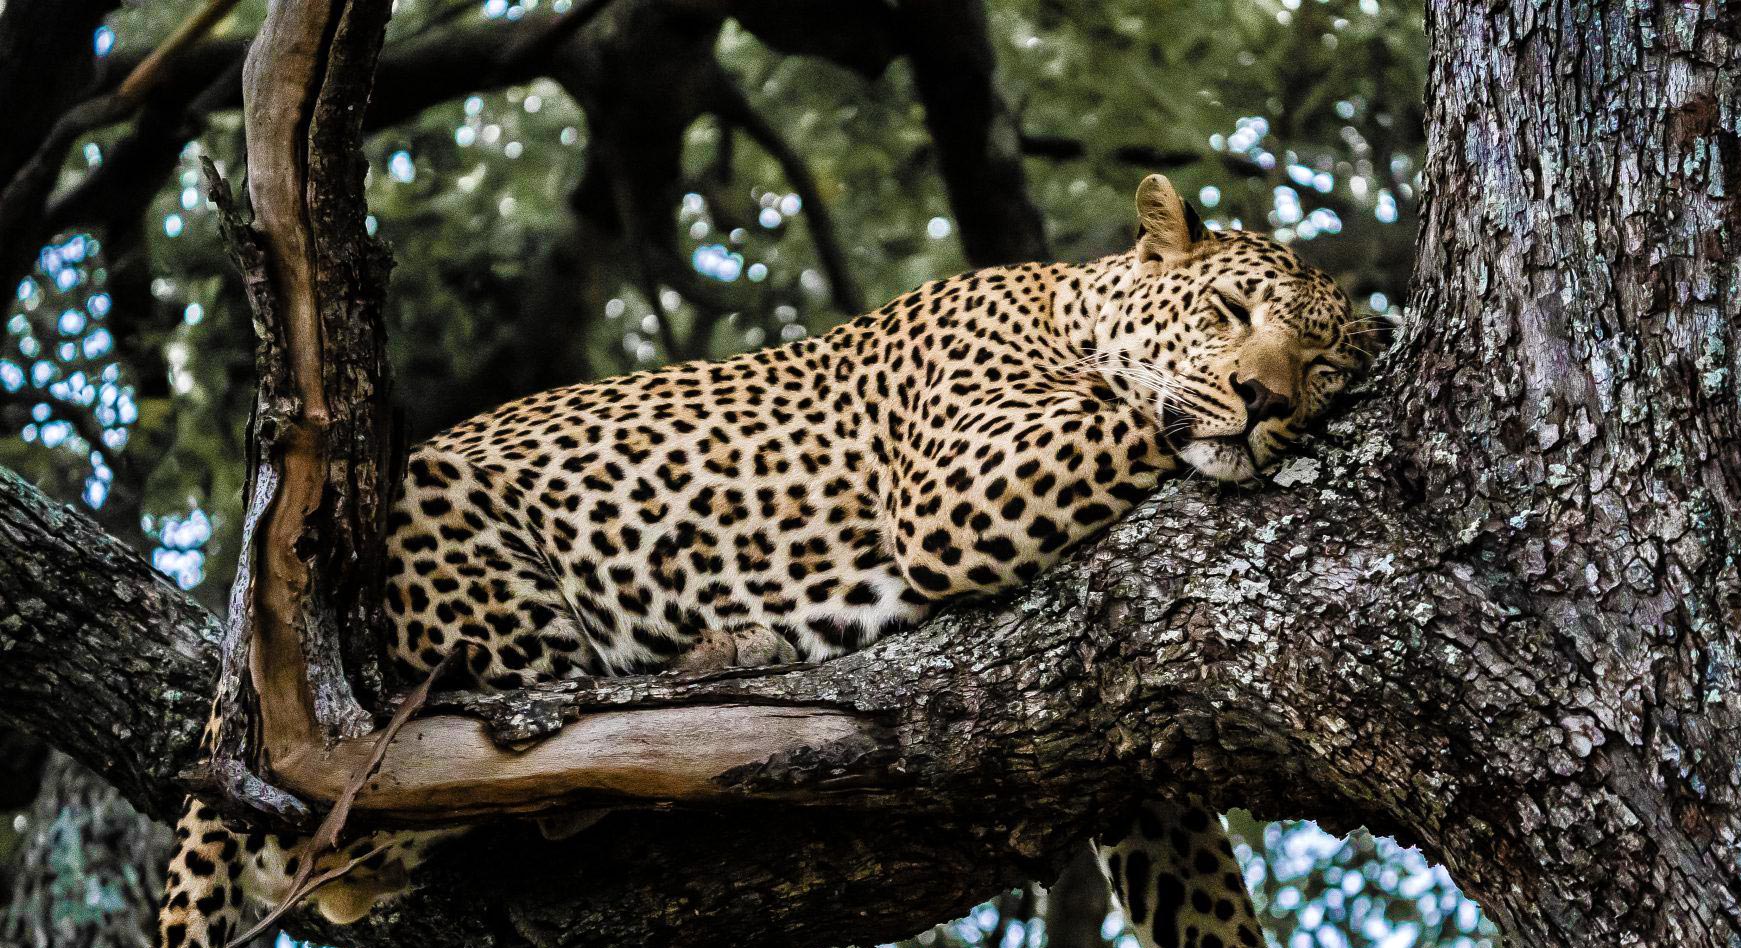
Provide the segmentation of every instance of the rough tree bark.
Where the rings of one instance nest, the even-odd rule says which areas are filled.
[[[1736,573],[1741,543],[1741,295],[1741,138],[1741,9],[1722,2],[1616,5],[1436,2],[1430,5],[1429,165],[1415,304],[1422,317],[1402,360],[1410,366],[1398,414],[1413,485],[1494,608],[1530,632],[1491,645],[1507,664],[1531,670],[1523,681],[1472,682],[1455,697],[1469,709],[1471,752],[1484,753],[1485,773],[1452,798],[1468,801],[1442,838],[1447,855],[1489,849],[1493,857],[1462,867],[1460,878],[1495,904],[1523,944],[1587,943],[1732,944],[1741,928],[1741,680],[1741,582]]]
[[[690,681],[658,678],[577,683],[537,696],[444,698],[441,715],[475,714],[515,740],[545,734],[565,720],[624,721],[704,707],[728,727],[738,710],[854,721],[852,735],[713,776],[736,806],[619,814],[564,846],[542,846],[511,824],[477,834],[432,868],[429,885],[359,929],[309,932],[354,945],[824,944],[879,940],[918,929],[1013,881],[1053,874],[1084,836],[1111,826],[1156,782],[1190,786],[1218,803],[1395,835],[1440,859],[1518,944],[1562,948],[1620,944],[1728,948],[1741,940],[1741,689],[1738,685],[1741,368],[1736,235],[1741,11],[1716,5],[1463,5],[1441,0],[1430,7],[1434,59],[1418,317],[1379,381],[1262,492],[1173,483],[1099,541],[1010,599],[951,611],[921,630],[828,665]],[[78,515],[55,511],[16,479],[0,480],[0,710],[106,773],[157,814],[192,747],[118,737],[113,723],[153,737],[189,716],[155,677],[187,682],[210,664],[210,620],[152,580]],[[10,698],[30,686],[100,709],[79,722]],[[130,677],[107,668],[149,642],[159,660]]]
[[[25,836],[13,860],[17,871],[0,909],[0,943],[29,948],[136,948],[150,944],[155,930],[154,905],[163,886],[163,868],[173,849],[170,830],[136,811],[110,784],[64,755],[53,754],[37,798],[24,815]]]

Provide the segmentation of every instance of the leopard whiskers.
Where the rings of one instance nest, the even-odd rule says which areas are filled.
[[[1186,383],[1175,376],[1165,375],[1148,363],[1114,352],[1106,351],[1093,353],[1062,367],[1079,371],[1096,370],[1124,378],[1156,394],[1165,406],[1201,420],[1211,420],[1216,413],[1217,407],[1213,399],[1203,393],[1195,391]]]
[[[1343,335],[1352,336],[1366,334],[1373,334],[1394,331],[1396,327],[1393,321],[1383,316],[1371,316],[1353,320],[1343,326]]]

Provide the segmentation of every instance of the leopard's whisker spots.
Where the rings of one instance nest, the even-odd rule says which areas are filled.
[[[1092,371],[1105,373],[1135,381],[1141,381],[1146,387],[1164,389],[1171,384],[1171,380],[1157,372],[1138,366],[1129,367],[1110,364],[1102,364],[1086,368],[1080,371]]]
[[[1159,398],[1163,406],[1179,412],[1191,419],[1207,421],[1213,420],[1211,415],[1204,412],[1204,406],[1192,402],[1181,393],[1163,384],[1157,384],[1150,378],[1141,374],[1125,370],[1111,370],[1115,376],[1124,378],[1153,393]]]
[[[1172,403],[1171,407],[1184,412],[1188,407],[1194,408],[1206,418],[1219,414],[1217,403],[1201,393],[1195,392],[1180,385],[1173,385],[1166,390],[1166,396]]]

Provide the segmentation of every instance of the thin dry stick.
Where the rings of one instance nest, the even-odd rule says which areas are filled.
[[[352,776],[315,832],[305,843],[300,854],[301,866],[285,897],[257,923],[241,935],[229,941],[230,946],[244,945],[269,927],[314,890],[344,875],[360,863],[384,849],[387,844],[382,844],[340,866],[314,876],[314,869],[319,855],[336,847],[338,837],[346,822],[351,805],[362,788],[379,767],[393,738],[426,702],[434,684],[461,653],[469,653],[471,643],[463,642],[447,654],[403,700],[387,725],[379,734],[368,762]]]
[[[173,34],[150,53],[132,70],[116,91],[116,98],[133,105],[166,75],[176,56],[183,49],[202,38],[236,6],[238,0],[210,0],[203,8],[181,24]]]

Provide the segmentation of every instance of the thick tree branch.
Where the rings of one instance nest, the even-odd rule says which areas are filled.
[[[4,469],[0,469],[0,653],[0,712],[10,723],[64,750],[118,786],[141,810],[169,819],[184,794],[175,781],[179,771],[193,763],[203,721],[211,702],[220,624],[120,542],[108,536],[88,517],[51,501]]]
[[[1515,668],[1487,642],[1530,642],[1534,626],[1488,601],[1478,582],[1396,506],[1368,460],[1386,453],[1370,406],[1316,460],[1297,462],[1283,480],[1314,478],[1290,491],[1228,494],[1202,484],[1178,485],[1014,600],[949,613],[922,630],[828,665],[688,682],[668,678],[605,680],[561,687],[547,697],[448,698],[442,710],[489,716],[517,742],[538,737],[559,716],[581,721],[524,754],[534,762],[598,736],[682,728],[636,768],[635,784],[608,785],[625,749],[594,762],[592,801],[632,796],[747,805],[730,819],[619,816],[636,826],[633,846],[619,834],[584,838],[587,858],[539,864],[549,883],[524,889],[524,872],[477,873],[477,860],[492,860],[487,843],[461,844],[470,871],[436,869],[436,883],[349,944],[381,944],[413,934],[441,946],[479,938],[479,922],[441,888],[456,883],[501,907],[493,922],[545,944],[607,944],[627,937],[671,942],[669,898],[686,891],[684,944],[769,938],[779,943],[874,940],[905,934],[1016,878],[1049,875],[1082,837],[1113,823],[1148,786],[1185,783],[1224,803],[1243,802],[1272,815],[1314,815],[1343,830],[1362,823],[1427,845],[1484,894],[1485,867],[1456,861],[1492,832],[1518,832],[1486,821],[1445,820],[1447,812],[1482,814],[1548,766],[1545,757],[1494,765],[1478,751],[1483,735],[1520,728],[1560,734],[1555,705],[1541,690],[1579,687],[1577,667]],[[431,815],[384,780],[358,799],[357,819],[416,820]],[[732,859],[732,878],[778,880],[781,903],[743,902],[697,853]],[[782,754],[766,727],[849,722],[849,731],[804,735],[809,750]],[[1510,682],[1470,702],[1463,680],[1478,669]],[[960,877],[893,872],[922,858],[963,869]],[[853,903],[887,906],[862,919],[831,910],[849,893]],[[153,762],[130,754],[111,763],[121,772],[152,772]],[[812,804],[776,815],[750,803],[759,798]],[[558,905],[541,896],[560,884],[590,895]],[[752,850],[727,853],[756,833],[768,834]],[[505,798],[460,797],[514,811]],[[78,634],[101,640],[103,616]],[[411,754],[438,762],[427,739]],[[728,755],[743,754],[738,766],[718,772]]]
[[[362,114],[386,24],[387,9],[378,4],[305,2],[274,5],[249,52],[243,76],[253,226],[244,225],[225,209],[226,233],[246,279],[262,341],[255,420],[251,430],[248,514],[225,646],[226,674],[248,665],[247,686],[226,693],[214,761],[218,774],[255,760],[294,786],[305,755],[332,737],[364,734],[370,725],[344,674],[343,655],[365,678],[373,668],[366,651],[342,649],[341,641],[359,642],[354,631],[380,628],[379,551],[391,474],[388,456],[393,446],[387,403],[389,387],[380,314],[388,265],[384,251],[364,232]],[[249,712],[258,707],[257,732]]]
[[[1008,600],[955,610],[917,631],[829,665],[738,677],[588,681],[537,695],[453,698],[419,726],[481,762],[493,733],[547,759],[619,724],[640,735],[708,711],[719,726],[623,776],[620,761],[557,761],[554,803],[643,798],[656,812],[617,814],[567,847],[537,848],[510,826],[475,835],[432,868],[429,885],[362,927],[324,937],[362,945],[824,944],[877,940],[913,931],[1008,883],[1052,872],[1082,837],[1118,823],[1150,788],[1193,788],[1216,802],[1394,834],[1441,860],[1522,945],[1730,946],[1741,936],[1737,651],[1737,501],[1738,345],[1734,93],[1736,10],[1715,5],[1633,5],[1594,19],[1500,2],[1477,18],[1453,3],[1435,3],[1432,150],[1417,322],[1395,378],[1258,493],[1176,482],[1103,538]],[[199,692],[156,678],[200,666],[211,623],[73,515],[50,508],[15,478],[0,481],[0,713],[80,754],[151,806],[191,748]],[[425,748],[358,798],[358,815],[385,823],[429,818],[405,788],[442,785],[413,767]],[[76,690],[92,717],[45,712],[42,697]],[[495,769],[472,767],[462,803],[490,791]],[[486,808],[524,813],[523,782]],[[852,726],[818,735],[796,732],[819,720]],[[1535,134],[1514,134],[1520,109]]]

